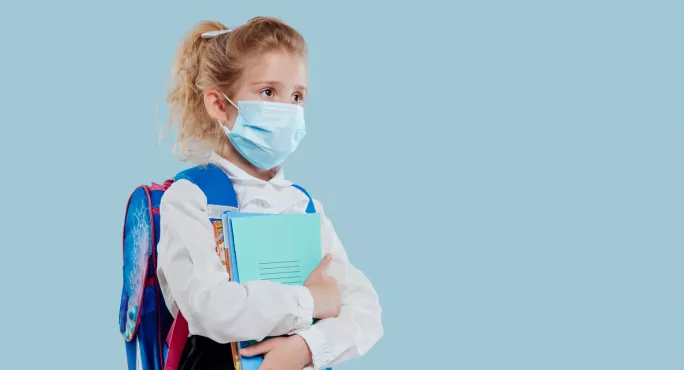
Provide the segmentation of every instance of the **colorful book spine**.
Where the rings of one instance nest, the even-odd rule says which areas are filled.
[[[222,220],[215,220],[213,223],[214,234],[216,247],[216,251],[226,271],[231,279],[233,278],[230,256],[230,252],[226,245],[223,230]],[[241,363],[237,345],[234,341],[231,345],[231,353],[235,370],[241,370]]]

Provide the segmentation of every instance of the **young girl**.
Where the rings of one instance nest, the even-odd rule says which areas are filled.
[[[264,353],[263,369],[301,370],[305,368],[322,369],[365,354],[382,337],[381,308],[374,288],[364,275],[352,265],[320,202],[313,201],[321,219],[322,246],[325,257],[303,286],[291,286],[268,281],[257,281],[240,284],[231,281],[215,250],[213,229],[208,217],[206,197],[197,186],[186,180],[178,180],[167,190],[160,205],[161,233],[158,249],[158,276],[169,310],[175,316],[181,311],[188,322],[190,334],[181,362],[181,369],[232,369],[230,342],[276,337],[242,350],[245,357]],[[181,46],[173,67],[175,83],[168,97],[182,157],[193,162],[213,163],[221,168],[233,182],[238,199],[240,212],[275,213],[304,213],[310,199],[286,179],[280,166],[297,147],[305,132],[303,106],[307,96],[307,49],[303,36],[277,19],[258,17],[231,31],[218,22],[203,22],[195,27]]]

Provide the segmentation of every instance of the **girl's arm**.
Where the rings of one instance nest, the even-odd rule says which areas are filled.
[[[371,283],[362,272],[357,269],[350,263],[345,250],[330,221],[324,214],[322,205],[316,201],[316,209],[321,215],[323,253],[332,253],[333,260],[328,269],[328,275],[335,278],[338,282],[342,293],[342,305],[340,314],[335,318],[320,320],[314,325],[297,332],[307,343],[312,355],[314,369],[320,369],[339,364],[347,360],[361,356],[368,352],[383,335],[383,327],[381,321],[381,309],[377,294]]]
[[[160,239],[158,245],[158,274],[166,302],[173,315],[178,308],[187,320],[191,334],[200,335],[221,343],[249,340],[261,340],[266,337],[292,333],[311,326],[313,312],[313,299],[307,288],[280,284],[267,281],[257,281],[240,284],[231,281],[216,252],[213,228],[208,218],[206,197],[196,185],[186,180],[178,180],[165,192],[160,205]]]

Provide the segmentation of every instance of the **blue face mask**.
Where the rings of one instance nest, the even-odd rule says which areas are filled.
[[[233,146],[243,157],[255,166],[263,170],[269,170],[282,164],[297,148],[306,133],[303,108],[294,104],[279,103],[262,101],[239,101],[237,107],[225,94],[228,101],[236,107],[239,112],[232,130],[220,123]]]

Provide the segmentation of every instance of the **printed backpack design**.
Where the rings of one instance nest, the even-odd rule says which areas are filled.
[[[168,347],[165,340],[173,321],[173,317],[166,307],[157,278],[157,244],[159,240],[159,205],[163,194],[173,181],[169,180],[162,185],[157,184],[143,185],[136,188],[130,197],[126,209],[123,233],[123,287],[121,297],[119,319],[119,329],[125,341],[128,369],[163,370]]]

